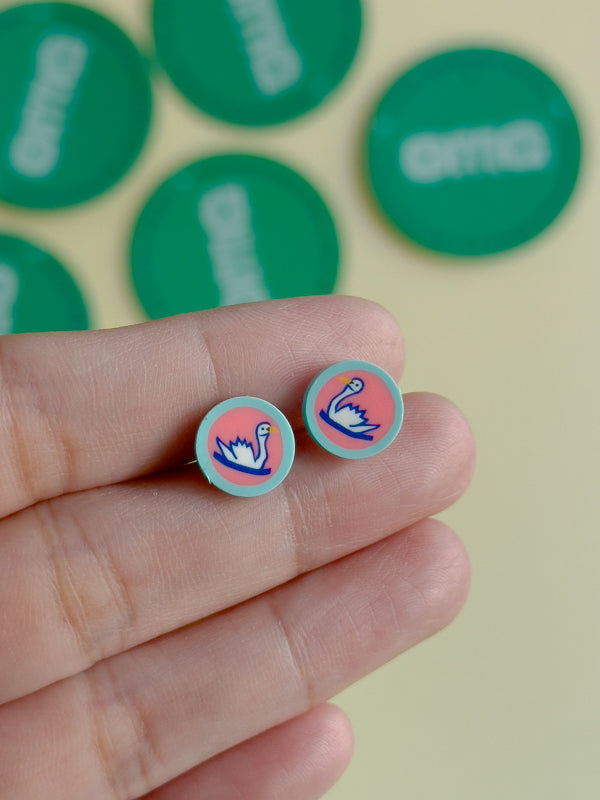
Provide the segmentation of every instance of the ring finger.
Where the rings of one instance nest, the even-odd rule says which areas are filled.
[[[87,671],[0,708],[0,782],[9,797],[111,800],[132,800],[223,751],[317,705],[404,650],[438,631],[453,618],[463,604],[468,586],[468,562],[458,539],[442,524],[428,520],[227,611],[99,663]]]

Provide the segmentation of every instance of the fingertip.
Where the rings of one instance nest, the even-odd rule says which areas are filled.
[[[340,777],[351,762],[354,752],[355,741],[353,728],[350,718],[339,706],[328,703],[317,709],[320,715],[319,721],[324,749],[329,757],[328,760],[330,764],[337,764]]]
[[[307,786],[311,784],[312,793],[309,797],[320,798],[338,782],[350,764],[354,751],[354,733],[350,720],[343,710],[333,704],[328,703],[316,707],[299,719],[298,734],[302,736],[303,744],[298,742],[294,751],[298,754],[303,753],[302,770],[305,774],[305,782]]]
[[[355,328],[355,336],[373,355],[370,360],[385,368],[396,380],[400,380],[405,360],[405,343],[402,331],[397,320],[389,310],[379,303],[362,298],[351,296],[340,296],[336,299],[343,302]]]
[[[467,490],[473,477],[476,465],[476,445],[473,431],[461,410],[451,401],[441,395],[429,393],[412,393],[405,397],[405,418],[407,423],[400,435],[402,439],[400,445],[412,447],[414,459],[424,467],[418,476],[422,486],[434,487],[437,496],[444,499],[443,505],[429,513],[437,513],[458,500]]]
[[[446,524],[436,519],[426,519],[406,530],[401,536],[405,537],[404,544],[411,552],[410,558],[416,564],[420,561],[419,574],[419,592],[415,595],[418,605],[413,611],[421,626],[427,630],[426,637],[432,636],[447,626],[458,616],[468,597],[471,581],[471,565],[469,556],[463,543],[456,533]]]
[[[322,365],[327,366],[335,360],[367,360],[384,368],[397,380],[401,377],[405,356],[404,339],[399,325],[392,313],[383,306],[368,299],[346,295],[325,295],[255,304],[257,311],[274,313],[291,324],[291,328],[297,331],[307,327],[306,345],[310,347],[311,362],[319,358],[314,346],[315,332],[324,346],[323,350],[328,354]],[[295,344],[301,348],[302,339]],[[286,329],[278,323],[280,329]]]

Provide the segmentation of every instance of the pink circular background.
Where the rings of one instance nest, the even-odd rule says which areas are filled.
[[[207,440],[207,446],[212,465],[218,474],[226,480],[239,486],[259,486],[271,479],[276,473],[281,465],[283,456],[283,448],[282,437],[280,433],[271,433],[267,440],[267,447],[268,457],[264,468],[271,468],[271,474],[262,476],[252,475],[228,468],[214,458],[213,452],[221,452],[216,441],[218,436],[225,445],[236,441],[238,437],[247,441],[252,445],[256,456],[258,444],[256,437],[256,429],[259,424],[267,422],[279,431],[279,426],[265,411],[248,407],[240,407],[228,410],[211,425]]]
[[[317,395],[313,411],[317,425],[326,438],[337,446],[351,450],[362,450],[370,448],[382,439],[389,431],[394,421],[396,408],[394,399],[388,387],[380,377],[367,371],[351,369],[340,373],[326,382]],[[365,412],[368,423],[381,425],[378,429],[368,432],[374,438],[370,440],[356,439],[345,435],[326,423],[320,416],[320,410],[326,411],[332,399],[343,391],[346,385],[339,379],[343,377],[347,379],[359,378],[365,383],[362,391],[344,398],[342,405],[350,404],[358,407]]]

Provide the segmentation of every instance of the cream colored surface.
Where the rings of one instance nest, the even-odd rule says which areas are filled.
[[[600,190],[596,142],[600,125],[600,102],[598,98],[600,6],[596,0],[466,0],[415,2],[364,0],[366,18],[363,46],[348,80],[323,108],[291,125],[266,132],[230,128],[196,112],[161,77],[156,83],[155,119],[149,143],[132,173],[110,193],[88,205],[61,213],[22,213],[0,206],[0,229],[19,232],[47,246],[68,264],[86,292],[97,326],[123,325],[143,319],[127,277],[127,247],[136,212],[159,181],[181,163],[201,155],[231,149],[269,154],[298,168],[322,190],[338,219],[343,245],[344,273],[339,290],[377,300],[392,310],[404,328],[408,344],[408,363],[403,390],[427,389],[449,395],[463,408],[473,425],[479,448],[479,469],[470,495],[444,517],[463,536],[473,561],[473,587],[467,607],[455,625],[344,693],[338,700],[353,718],[357,743],[354,764],[328,800],[434,800],[584,800],[600,796],[600,646],[598,624],[600,546],[598,500],[600,442],[598,358],[600,277],[598,229]],[[517,51],[546,68],[564,88],[578,112],[584,136],[584,163],[576,196],[555,225],[541,237],[504,257],[465,263],[444,260],[409,246],[382,223],[367,201],[357,163],[363,130],[373,104],[393,77],[411,63],[437,49],[482,43]],[[142,47],[149,41],[146,0],[90,0],[85,4],[105,12],[125,27]]]

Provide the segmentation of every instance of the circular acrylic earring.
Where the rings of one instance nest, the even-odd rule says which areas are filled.
[[[293,432],[287,419],[276,407],[264,400],[253,397],[237,397],[222,402],[210,410],[200,424],[196,437],[195,447],[198,464],[210,483],[227,493],[242,497],[253,497],[265,494],[280,484],[288,474],[294,460],[295,444]]]
[[[310,384],[304,397],[303,410],[305,424],[311,436],[321,447],[339,457],[350,459],[361,459],[380,453],[394,441],[402,425],[404,409],[402,395],[398,387],[389,374],[379,367],[364,361],[346,361],[332,365],[317,375]]]

